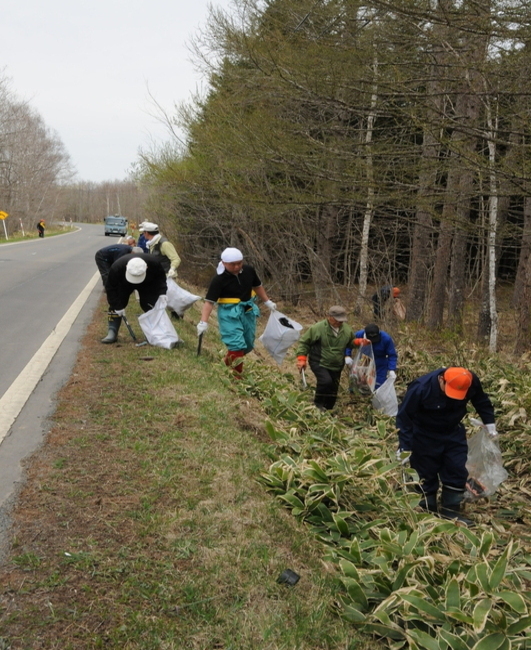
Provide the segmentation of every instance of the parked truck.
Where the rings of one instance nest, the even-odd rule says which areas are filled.
[[[118,215],[104,217],[104,228],[105,236],[115,235],[119,236],[123,236],[127,235],[128,225],[128,221],[125,217]]]

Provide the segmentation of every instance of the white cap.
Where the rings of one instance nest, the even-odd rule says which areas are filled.
[[[143,222],[141,225],[143,231],[149,233],[153,232],[157,232],[159,229],[158,225],[154,223],[150,222]]]
[[[147,265],[146,261],[140,258],[133,258],[127,263],[126,268],[125,276],[127,281],[133,284],[138,284],[144,281],[145,277],[146,277]]]

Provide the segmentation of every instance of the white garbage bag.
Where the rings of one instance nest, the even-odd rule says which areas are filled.
[[[259,339],[267,350],[280,366],[285,357],[290,346],[298,340],[303,326],[288,317],[279,311],[277,310],[271,312],[265,329]]]
[[[389,377],[375,392],[372,399],[372,404],[375,409],[389,416],[396,416],[398,409],[398,401],[395,388],[395,378]]]
[[[149,344],[159,347],[170,349],[176,346],[180,339],[165,308],[161,303],[160,296],[153,309],[146,312],[138,317],[139,324]]]
[[[181,317],[183,316],[185,311],[193,305],[197,301],[201,299],[201,297],[193,294],[182,288],[171,278],[167,278],[167,305],[170,310],[176,312]]]

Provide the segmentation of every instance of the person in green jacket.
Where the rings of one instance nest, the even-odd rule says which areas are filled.
[[[351,366],[352,362],[351,356],[347,356],[346,350],[352,348],[355,335],[354,331],[347,323],[347,312],[342,306],[332,306],[329,310],[327,318],[314,324],[301,336],[297,350],[297,367],[300,372],[307,367],[308,363],[317,380],[314,401],[315,406],[322,411],[332,409],[336,403],[342,370],[346,364]]]

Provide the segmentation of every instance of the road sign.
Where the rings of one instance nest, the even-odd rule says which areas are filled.
[[[1,211],[0,212],[0,219],[2,219],[2,220],[8,217],[9,216],[8,213]]]

